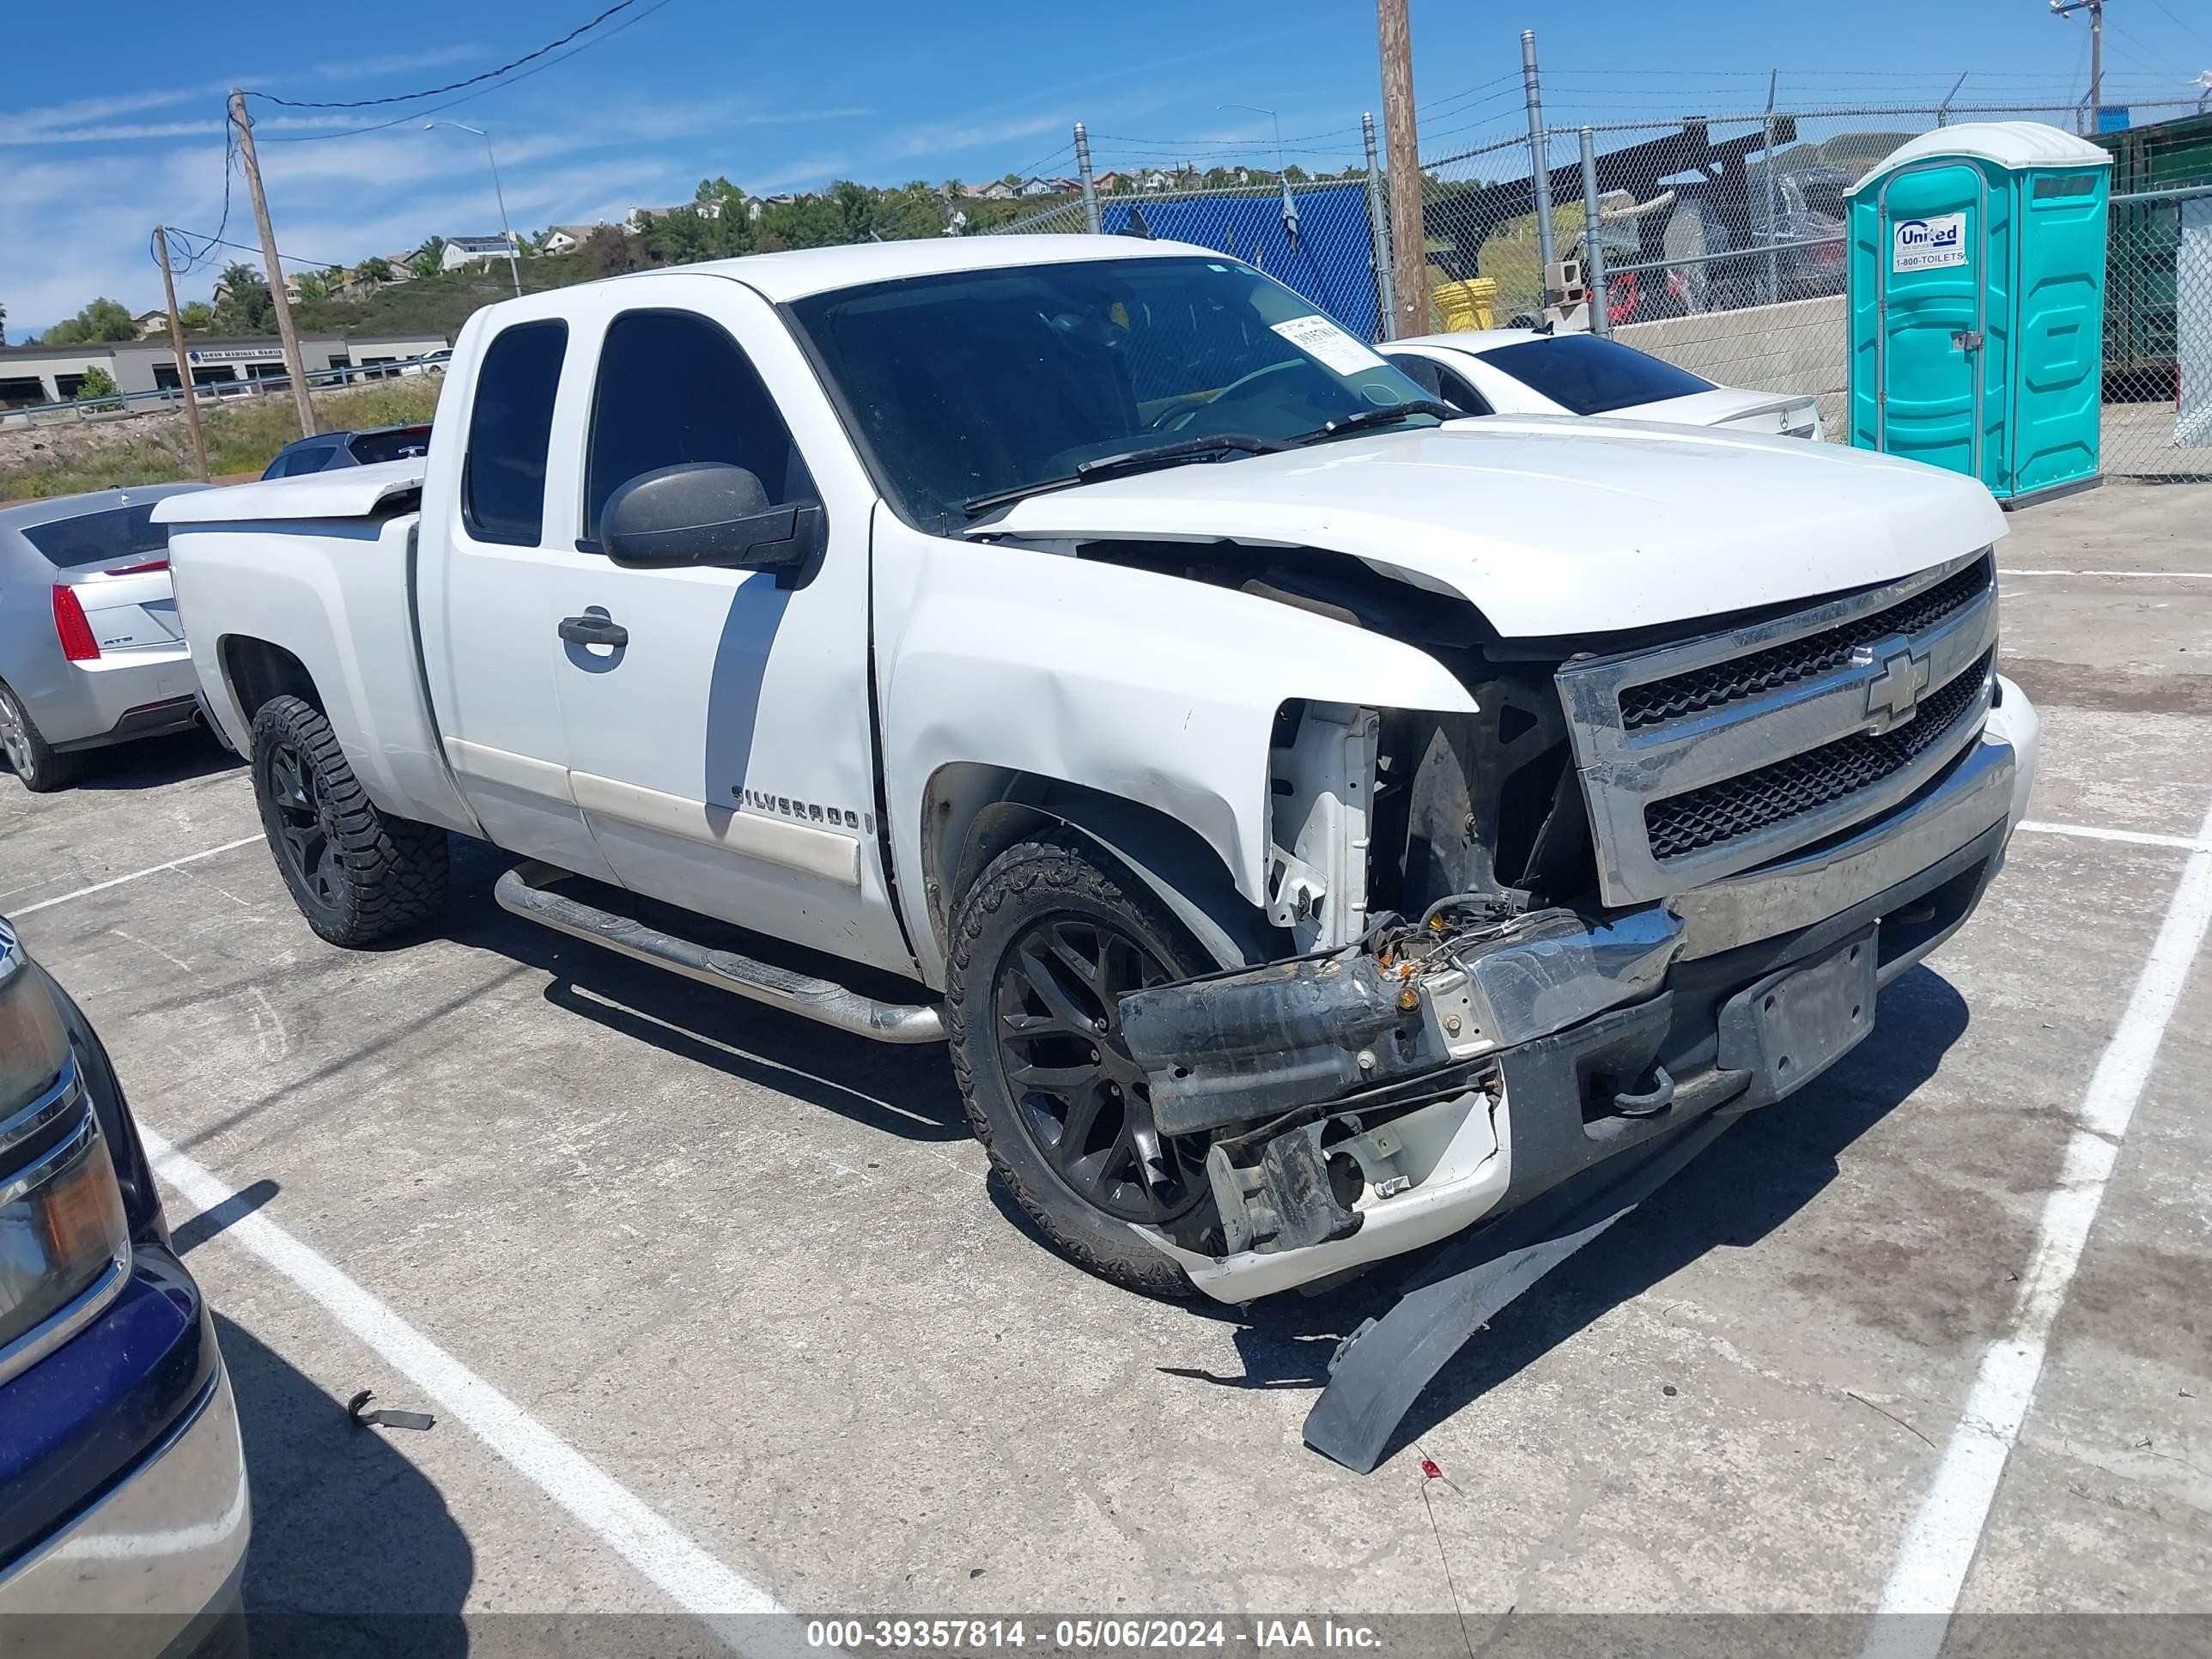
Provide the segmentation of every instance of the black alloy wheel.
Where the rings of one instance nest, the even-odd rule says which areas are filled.
[[[1120,995],[1182,978],[1130,934],[1097,917],[1062,914],[1031,921],[1003,957],[994,997],[1000,1065],[1024,1133],[1056,1178],[1081,1202],[1117,1220],[1165,1228],[1211,1195],[1204,1170],[1205,1136],[1162,1136],[1155,1126],[1147,1081],[1122,1041]]]
[[[314,770],[304,762],[297,749],[287,742],[271,747],[267,759],[270,790],[280,850],[299,882],[324,904],[336,906],[341,899],[342,865],[328,812],[322,800]]]

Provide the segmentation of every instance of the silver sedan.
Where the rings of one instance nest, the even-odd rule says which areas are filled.
[[[198,682],[175,605],[168,562],[167,530],[150,522],[152,503],[166,495],[205,486],[186,483],[95,492],[0,508],[0,753],[28,788],[44,793],[74,782],[85,750],[188,727],[195,719]]]

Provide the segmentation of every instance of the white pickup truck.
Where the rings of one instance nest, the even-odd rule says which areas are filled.
[[[1291,292],[1237,258],[1173,243],[1037,236],[791,252],[629,276],[489,307],[462,332],[427,457],[166,500],[178,598],[213,718],[251,765],[270,847],[310,925],[347,945],[435,920],[453,832],[519,854],[496,895],[514,912],[762,1002],[890,1042],[946,1041],[975,1131],[1014,1196],[1073,1257],[1128,1286],[1246,1301],[1429,1244],[1706,1118],[1779,1100],[1869,1033],[1879,990],[1961,924],[2000,866],[2034,770],[2035,711],[1996,671],[1998,511],[1981,485],[1930,468],[1820,444],[1656,425],[1539,417],[1463,421]],[[641,924],[623,890],[767,937],[766,961]],[[850,989],[863,969],[911,984],[903,1000]],[[835,960],[809,975],[784,945]]]

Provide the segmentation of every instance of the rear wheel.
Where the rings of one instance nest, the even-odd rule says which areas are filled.
[[[1121,994],[1182,979],[1212,966],[1188,933],[1146,892],[1132,890],[1079,841],[1024,842],[996,859],[961,902],[948,1000],[953,1062],[974,1130],[1014,1198],[1055,1243],[1085,1267],[1125,1286],[1156,1294],[1184,1295],[1191,1287],[1177,1263],[1133,1231],[1133,1225],[1159,1230],[1188,1249],[1218,1249],[1219,1221],[1204,1169],[1206,1137],[1161,1135],[1153,1119],[1147,1081],[1121,1040]]]
[[[443,829],[383,813],[368,799],[325,716],[301,698],[284,695],[263,704],[252,723],[252,772],[266,840],[300,909],[319,936],[341,945],[363,945],[421,922],[434,913],[443,902],[448,872],[447,837]]]
[[[29,792],[49,793],[74,784],[83,771],[81,753],[58,753],[50,746],[14,690],[4,683],[0,683],[0,752]]]

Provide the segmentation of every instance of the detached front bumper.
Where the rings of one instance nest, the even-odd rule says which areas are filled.
[[[2001,866],[2011,828],[2025,815],[2037,754],[2038,716],[2017,687],[2001,680],[2002,696],[1979,741],[1912,799],[1867,830],[1802,854],[1595,925],[1550,912],[1414,977],[1398,977],[1357,953],[1266,965],[1126,998],[1124,1030],[1152,1078],[1154,1109],[1163,1133],[1214,1133],[1207,1164],[1227,1235],[1223,1255],[1200,1255],[1139,1228],[1208,1294],[1235,1304],[1318,1281],[1425,1246],[1521,1206],[1601,1163],[1662,1141],[1704,1115],[1771,1103],[1814,1078],[1872,1030],[1875,994],[1962,926]]]

